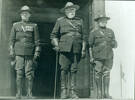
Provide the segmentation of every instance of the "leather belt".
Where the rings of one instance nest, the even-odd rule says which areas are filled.
[[[68,36],[74,36],[81,37],[81,34],[77,32],[72,32],[65,34]]]

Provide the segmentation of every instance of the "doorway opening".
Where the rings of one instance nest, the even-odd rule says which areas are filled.
[[[40,37],[41,41],[42,49],[39,62],[38,66],[35,72],[35,77],[33,91],[34,96],[39,97],[52,98],[53,96],[54,91],[55,75],[56,59],[56,52],[51,48],[53,48],[50,41],[50,34],[54,26],[54,23],[44,23],[40,22],[36,24],[38,24],[39,34],[40,32]],[[59,83],[57,83],[57,88],[59,87]]]

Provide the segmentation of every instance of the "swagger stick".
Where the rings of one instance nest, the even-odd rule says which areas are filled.
[[[56,94],[57,84],[57,77],[58,65],[58,51],[56,51],[56,65],[55,74],[55,78],[54,91],[54,100],[56,98]]]

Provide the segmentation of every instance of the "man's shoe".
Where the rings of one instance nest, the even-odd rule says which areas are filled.
[[[63,89],[61,92],[61,99],[66,99],[67,97],[67,93],[66,89]]]
[[[73,90],[71,90],[70,98],[71,97],[73,99],[78,99],[79,98],[75,91]]]
[[[22,95],[19,93],[16,94],[16,99],[21,99]]]
[[[108,99],[112,99],[112,96],[108,95],[104,95],[104,98]]]
[[[33,99],[33,97],[32,93],[28,93],[27,95],[27,99]]]
[[[70,97],[73,99],[78,99],[79,97],[75,94],[74,94]]]

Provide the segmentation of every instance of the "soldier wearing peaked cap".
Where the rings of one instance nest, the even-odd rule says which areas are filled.
[[[109,88],[110,76],[110,72],[112,68],[113,62],[113,48],[116,48],[117,46],[117,41],[116,43],[114,32],[110,29],[106,27],[107,21],[111,18],[104,16],[106,15],[100,15],[94,20],[97,22],[98,26],[98,28],[94,30],[91,31],[89,35],[89,39],[90,53],[90,61],[95,63],[95,79],[97,87],[97,98],[111,98],[111,96],[109,94]]]
[[[31,15],[31,9],[27,6],[23,6],[20,11],[21,21],[19,22],[14,23],[11,31],[10,38],[10,55],[15,58],[16,62],[15,71],[16,69],[16,85],[17,91],[16,96],[17,98],[21,98],[22,94],[22,81],[24,77],[25,76],[27,80],[27,95],[30,99],[32,96],[32,89],[34,76],[34,72],[33,61],[37,60],[38,56],[39,58],[40,51],[39,38],[39,34],[37,24],[33,23],[31,23],[29,19]]]
[[[70,92],[69,96],[72,98],[78,98],[76,91],[76,75],[78,67],[77,66],[80,60],[81,56],[84,57],[85,53],[86,45],[86,30],[84,27],[83,21],[82,19],[75,16],[76,15],[76,11],[80,8],[79,7],[78,5],[75,5],[71,2],[67,2],[67,3],[64,8],[61,9],[61,13],[62,11],[65,15],[65,16],[58,18],[51,34],[51,37],[52,43],[55,47],[55,50],[60,52],[59,64],[61,65],[61,98],[64,99],[68,97],[67,90],[67,79],[68,73],[71,73],[70,82]]]

